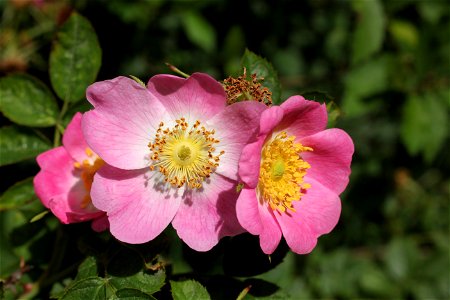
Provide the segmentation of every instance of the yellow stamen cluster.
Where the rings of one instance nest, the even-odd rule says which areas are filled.
[[[214,138],[215,130],[207,130],[198,119],[191,127],[186,121],[184,117],[176,120],[176,125],[172,128],[164,128],[164,122],[160,123],[155,136],[154,141],[149,143],[148,146],[152,153],[151,158],[153,163],[150,167],[151,170],[157,170],[162,173],[165,177],[164,181],[170,184],[174,187],[181,188],[185,183],[188,187],[200,189],[204,180],[210,177],[210,174],[219,166],[220,156],[224,154],[224,150],[215,156],[214,152],[216,151],[214,145],[220,142],[218,139]]]
[[[264,79],[262,78],[257,78],[257,74],[252,74],[250,78],[247,78],[246,69],[245,67],[242,75],[236,78],[229,77],[223,81],[223,85],[227,96],[227,104],[231,104],[237,102],[245,100],[253,100],[264,103],[268,106],[272,105],[272,93],[267,87],[263,87],[260,82]]]
[[[104,165],[104,161],[98,157],[94,158],[96,156],[90,148],[86,148],[85,151],[86,154],[89,159],[85,159],[81,162],[75,162],[74,164],[75,168],[81,170],[81,178],[86,189],[88,193],[86,195],[83,199],[80,205],[81,208],[86,208],[91,202],[90,191],[92,186],[94,174]]]
[[[281,214],[289,210],[294,212],[293,201],[299,201],[303,195],[305,190],[311,187],[309,183],[304,183],[303,178],[306,174],[306,170],[310,168],[309,164],[301,158],[301,153],[305,151],[313,151],[312,148],[303,146],[301,143],[295,143],[295,136],[288,136],[286,132],[282,132],[277,135],[263,147],[261,160],[260,175],[257,190],[261,200],[262,199],[274,210],[278,210]]]

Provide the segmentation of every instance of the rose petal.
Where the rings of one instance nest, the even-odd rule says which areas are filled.
[[[256,190],[253,188],[243,188],[238,198],[236,205],[237,218],[244,229],[245,229],[250,233],[254,235],[259,235],[263,229],[263,226],[259,212],[257,195],[256,194]]]
[[[239,160],[243,148],[250,139],[254,139],[257,131],[261,113],[267,108],[264,104],[253,101],[246,101],[233,104],[227,107],[222,112],[218,114],[207,123],[207,128],[215,129],[214,137],[221,141],[214,145],[217,153],[224,151],[224,154],[220,156],[220,162],[215,172],[236,181],[238,177],[238,168]]]
[[[82,128],[86,141],[93,151],[109,164],[122,169],[140,169],[149,165],[149,153],[148,144],[155,134],[160,122],[167,121],[167,114],[163,105],[148,90],[129,78],[119,77],[112,80],[98,82],[90,86],[87,91],[87,98],[96,108],[84,114],[82,120]]]
[[[275,216],[279,223],[284,236],[289,247],[295,252],[299,254],[303,254],[310,253],[317,244],[317,238],[321,235],[328,233],[333,229],[338,222],[341,210],[341,203],[339,197],[332,191],[328,189],[316,181],[311,180],[311,187],[302,198],[300,201],[295,201],[293,205],[296,211],[288,214],[284,213],[275,213]]]
[[[321,131],[325,129],[327,125],[327,113],[325,104],[322,105],[318,102],[306,100],[300,96],[292,96],[280,105],[284,112],[284,116],[283,119],[277,127],[275,131],[281,131],[286,130],[288,134],[293,135],[299,138],[300,137],[308,136]]]
[[[162,180],[158,174],[147,169],[135,170],[122,170],[106,165],[95,174],[91,192],[92,201],[97,208],[107,212],[111,232],[118,240],[128,243],[145,243],[157,237],[167,226],[172,220],[179,207],[181,199],[181,194],[177,195],[177,191],[169,190],[165,190]]]
[[[276,249],[281,239],[282,233],[280,227],[275,218],[274,213],[270,207],[264,203],[258,203],[259,212],[263,228],[260,234],[260,244],[261,248],[265,254],[272,254]]]
[[[261,116],[260,123],[259,133],[258,136],[264,136],[264,138],[268,135],[270,135],[274,128],[279,124],[282,119],[283,121],[284,111],[281,107],[277,106],[273,106],[263,112]]]
[[[36,194],[45,207],[49,208],[50,202],[56,196],[67,194],[71,188],[73,186],[80,180],[73,175],[74,166],[73,165],[74,161],[68,153],[63,147],[56,147],[37,156],[37,161],[42,170],[34,177],[34,186]]]
[[[65,130],[62,140],[63,145],[73,159],[80,162],[87,158],[86,150],[88,147],[81,129],[81,125],[82,113],[76,113],[73,117],[71,121]]]
[[[109,223],[107,215],[104,212],[101,216],[93,220],[91,224],[92,229],[97,232],[101,232],[107,230],[109,227]]]
[[[172,223],[179,236],[188,246],[197,251],[207,251],[217,244],[221,237],[226,236],[232,236],[244,232],[243,228],[240,226],[236,216],[235,206],[238,195],[235,182],[214,173],[210,178],[207,183],[205,182],[202,190],[194,190],[185,193],[183,200],[177,213]]]
[[[276,127],[283,117],[283,110],[279,107],[273,106],[262,112],[260,122],[258,135],[256,141],[249,143],[244,147],[239,163],[239,178],[250,188],[256,188],[259,178],[259,170],[261,162],[261,154],[264,143],[271,134],[273,129]]]
[[[80,222],[92,219],[99,215],[98,210],[91,205],[84,208],[82,202],[88,194],[80,177],[80,170],[75,169],[74,165],[74,161],[66,150],[62,147],[57,147],[41,154],[37,157],[37,161],[42,170],[34,177],[34,186],[36,194],[43,204],[45,206],[50,209],[53,213],[61,222],[66,223]]]
[[[160,101],[168,111],[172,119],[177,119],[184,117],[190,122],[194,122],[198,119],[203,122],[209,119],[226,107],[226,94],[223,88],[218,81],[206,74],[200,73],[194,73],[187,80],[182,78],[170,75],[157,75],[151,78],[148,83],[148,89],[157,96]]]
[[[351,172],[350,166],[354,150],[354,146],[352,141],[348,134],[339,129],[329,129],[304,138],[299,141],[304,145],[313,148],[312,152],[307,151],[302,153],[302,158],[310,164],[311,168],[307,170],[307,174],[305,177],[305,182],[312,178],[339,195],[345,189],[349,181],[349,176]]]

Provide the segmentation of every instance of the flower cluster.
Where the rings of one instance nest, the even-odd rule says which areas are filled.
[[[156,75],[144,86],[131,79],[123,77],[95,83],[87,89],[87,98],[94,108],[83,115],[77,113],[63,136],[63,145],[40,155],[37,160],[41,169],[34,182],[37,195],[48,208],[64,223],[93,220],[93,229],[100,230],[108,228],[114,237],[126,243],[145,243],[155,238],[171,223],[178,235],[188,246],[198,251],[208,251],[223,237],[248,232],[259,236],[262,250],[268,254],[274,252],[283,235],[292,250],[297,253],[308,253],[313,249],[320,235],[330,232],[337,223],[341,209],[339,195],[347,186],[353,149],[352,139],[341,129],[326,129],[327,115],[325,106],[298,96],[291,97],[279,106],[269,106],[257,101],[243,101],[229,104],[225,87],[206,74],[196,73],[186,79],[170,75]]]

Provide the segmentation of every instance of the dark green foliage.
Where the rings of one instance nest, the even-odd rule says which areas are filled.
[[[73,102],[84,99],[87,86],[93,82],[96,78],[101,65],[101,49],[94,30],[88,20],[76,13],[73,13],[60,29],[51,53],[49,63],[49,70],[52,86],[59,97],[64,101]]]
[[[21,1],[0,1],[2,16],[0,42],[0,124],[0,163],[2,176],[0,206],[0,299],[217,299],[419,299],[448,299],[450,278],[449,237],[450,157],[448,153],[449,138],[450,80],[450,10],[447,1],[341,1],[315,0],[303,1],[300,10],[296,1],[220,1],[114,0],[78,1],[48,1],[41,7],[33,5],[15,6]],[[262,84],[272,91],[274,104],[280,104],[293,94],[328,105],[329,127],[344,128],[354,140],[355,147],[350,184],[342,196],[342,215],[337,227],[328,235],[321,237],[312,254],[301,256],[292,254],[283,240],[271,257],[262,253],[257,237],[247,234],[223,239],[210,251],[203,253],[190,250],[169,227],[157,239],[142,245],[121,244],[108,233],[94,233],[88,223],[62,225],[35,197],[31,178],[38,170],[35,158],[39,153],[61,144],[61,134],[75,112],[92,109],[84,99],[86,87],[96,80],[133,75],[146,82],[154,74],[171,72],[164,63],[170,63],[186,73],[207,72],[219,80],[242,74],[242,67],[264,79]]]

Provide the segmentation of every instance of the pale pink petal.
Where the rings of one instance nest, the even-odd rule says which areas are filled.
[[[300,200],[293,203],[296,212],[290,212],[290,214],[274,212],[281,227],[281,229],[288,245],[293,251],[299,254],[303,254],[310,253],[317,244],[317,238],[321,235],[328,233],[333,229],[338,222],[341,210],[341,203],[337,194],[321,185],[318,181],[310,180],[311,188],[307,190],[306,194]]]
[[[97,232],[101,232],[106,230],[109,229],[109,223],[107,215],[104,212],[103,215],[93,220],[91,224],[92,229]]]
[[[279,225],[276,220],[273,212],[271,208],[267,204],[258,202],[259,212],[263,228],[260,234],[260,244],[261,248],[265,254],[269,254],[273,253],[279,244],[280,240],[281,240],[282,232]]]
[[[284,117],[276,129],[278,131],[287,130],[288,134],[300,137],[308,136],[321,131],[325,129],[327,125],[327,118],[328,118],[325,104],[321,104],[317,102],[306,100],[300,96],[292,96],[280,105],[284,112]]]
[[[305,178],[305,182],[312,178],[339,195],[345,189],[349,181],[349,176],[351,172],[350,166],[354,150],[354,146],[352,140],[347,133],[339,129],[329,129],[301,139],[300,141],[304,146],[308,146],[313,148],[312,152],[307,151],[302,153],[302,158],[310,164],[311,168],[307,170],[307,174]]]
[[[160,122],[167,120],[167,114],[163,105],[145,88],[131,79],[124,77],[119,77],[114,79],[95,83],[87,89],[87,98],[96,108],[84,114],[82,120],[82,129],[86,140],[91,149],[110,165],[124,169],[139,169],[148,166],[149,153],[148,144],[155,134]]]
[[[86,149],[88,146],[84,138],[81,128],[81,124],[82,114],[77,112],[73,117],[71,121],[65,130],[62,140],[63,145],[69,153],[72,158],[79,162],[80,162],[87,158]]]
[[[250,233],[254,235],[259,235],[263,228],[259,212],[257,195],[256,194],[256,190],[253,188],[243,188],[239,195],[236,205],[237,218],[244,229],[245,229]]]
[[[122,170],[106,165],[95,174],[91,192],[92,201],[94,205],[107,213],[110,226],[110,232],[119,240],[128,243],[144,243],[153,239],[161,233],[172,220],[179,207],[181,199],[181,194],[176,195],[179,191],[172,189],[166,191],[160,177],[155,172],[151,172],[147,169],[135,170]]]
[[[148,89],[155,94],[168,111],[172,119],[177,119],[184,117],[192,122],[199,118],[201,122],[206,121],[225,108],[226,104],[226,94],[222,86],[218,81],[206,74],[202,73],[194,73],[189,78],[184,79],[170,75],[157,75],[151,78],[148,83]]]
[[[188,246],[197,251],[207,251],[217,244],[221,237],[226,236],[233,236],[245,231],[240,226],[236,216],[235,206],[238,195],[235,182],[214,173],[208,181],[204,183],[202,190],[196,190],[186,191],[179,209],[172,223],[179,236]]]
[[[224,154],[220,156],[220,160],[219,165],[215,172],[231,179],[237,180],[239,159],[243,148],[249,140],[254,139],[257,132],[261,114],[267,108],[264,104],[254,101],[246,101],[233,104],[225,108],[223,111],[207,122],[207,129],[215,129],[214,137],[221,141],[214,145],[216,149],[216,154],[224,150]]]

